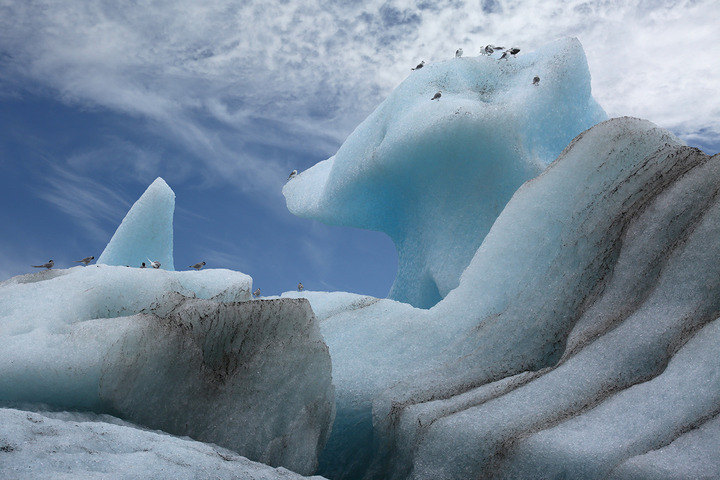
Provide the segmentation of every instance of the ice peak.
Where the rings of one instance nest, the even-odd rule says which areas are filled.
[[[175,203],[175,194],[163,178],[157,177],[130,209],[103,252],[100,256],[97,263],[101,264],[137,267],[148,258],[161,263],[161,268],[168,270],[174,270],[173,252],[173,218]]]

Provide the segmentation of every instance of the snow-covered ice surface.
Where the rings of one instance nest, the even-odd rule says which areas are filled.
[[[33,412],[0,407],[0,478],[18,480],[52,479],[57,480],[100,479],[136,480],[145,479],[191,480],[202,479],[245,480],[298,480],[306,478],[282,468],[274,468],[249,460],[223,448],[158,432],[141,429],[115,418],[105,415]],[[322,477],[311,477],[318,480]]]
[[[348,138],[335,155],[290,180],[283,189],[289,210],[296,215],[318,219],[324,222],[387,232],[397,247],[399,258],[399,269],[389,297],[418,307],[429,308],[458,286],[460,277],[496,218],[517,188],[525,181],[538,175],[576,135],[607,117],[591,95],[589,71],[583,49],[576,39],[559,40],[537,51],[506,60],[487,56],[458,58],[431,64],[411,73]],[[430,100],[437,91],[443,92],[440,100]],[[533,76],[540,76],[540,85],[533,85]]]
[[[112,413],[136,423],[227,447],[249,458],[304,473],[313,473],[332,420],[334,404],[329,355],[308,302],[302,299],[250,301],[251,277],[238,272],[213,269],[183,272],[98,265],[19,276],[0,284],[0,401],[6,404],[40,402],[59,408]]]
[[[720,310],[720,154],[712,157],[684,145],[671,134],[642,119],[620,118],[601,123],[578,136],[546,171],[521,187],[503,210],[463,274],[459,286],[429,311],[387,299],[333,314],[320,324],[331,352],[338,412],[331,438],[321,458],[320,473],[330,478],[405,478],[428,479],[503,478],[662,478],[669,467],[677,477],[691,478],[700,468],[692,459],[720,449],[720,444],[703,445],[702,440],[713,441],[720,404],[720,329],[717,322]],[[712,473],[718,462],[716,453],[702,462]],[[310,304],[324,303],[309,295]]]
[[[98,264],[139,267],[143,261],[149,267],[149,260],[161,262],[161,269],[174,270],[173,249],[173,219],[175,203],[175,194],[163,179],[158,177],[147,189],[131,208],[97,261]]]

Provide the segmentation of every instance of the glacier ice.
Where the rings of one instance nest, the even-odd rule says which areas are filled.
[[[208,478],[235,480],[298,480],[306,478],[282,468],[274,468],[248,460],[233,452],[217,446],[140,428],[116,418],[108,416],[65,412],[39,412],[0,408],[0,477],[5,479],[34,480],[41,478],[68,479],[110,478],[120,480],[154,479],[185,480]],[[322,477],[311,477],[315,480],[322,480]]]
[[[350,135],[335,155],[289,180],[283,189],[291,213],[329,223],[383,231],[392,239],[399,253],[399,268],[389,298],[428,309],[458,285],[459,278],[506,202],[523,182],[538,175],[577,134],[607,117],[591,96],[590,77],[584,52],[577,39],[565,39],[507,61],[487,56],[458,58],[428,65],[412,74]],[[443,93],[439,101],[429,101],[437,90]],[[535,74],[542,78],[540,85],[531,84]]]
[[[97,261],[98,264],[139,267],[144,261],[149,267],[149,260],[161,262],[161,269],[174,270],[173,249],[173,218],[175,203],[175,194],[163,179],[158,177],[146,190],[130,209]]]
[[[100,265],[58,271],[53,278],[31,280],[28,275],[0,283],[0,402],[7,404],[45,403],[55,408],[112,413],[139,424],[227,447],[250,459],[308,474],[316,468],[318,452],[325,442],[332,421],[334,406],[330,359],[311,308],[305,299],[250,300],[252,278],[236,271],[212,270],[179,272]]]
[[[667,469],[668,457],[679,460],[670,467],[678,477],[692,477],[694,453],[682,447],[709,449],[697,439],[714,439],[720,407],[720,376],[715,353],[720,343],[720,241],[720,155],[709,157],[647,121],[619,117],[602,123],[580,134],[542,174],[519,188],[493,225],[454,290],[429,311],[384,298],[358,308],[334,308],[320,326],[332,356],[337,403],[336,423],[321,459],[320,473],[330,478],[403,478],[424,479],[515,478],[653,478],[656,460]],[[307,295],[311,304],[330,304],[319,295]],[[704,458],[710,472],[716,461]]]

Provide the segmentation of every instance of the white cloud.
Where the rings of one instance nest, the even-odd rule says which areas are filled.
[[[609,114],[643,116],[688,138],[720,136],[720,38],[715,20],[720,12],[717,0],[677,1],[616,0],[549,2],[533,0],[506,0],[475,2],[448,1],[438,2],[400,0],[361,2],[287,1],[135,1],[111,0],[97,2],[0,0],[0,80],[12,85],[27,79],[55,91],[68,102],[109,109],[151,120],[153,128],[206,162],[196,169],[212,179],[227,179],[245,191],[278,191],[292,160],[285,157],[290,150],[321,158],[332,153],[348,133],[404,77],[419,59],[434,60],[449,58],[458,46],[473,56],[484,43],[512,43],[527,51],[560,36],[578,36],[587,52],[596,97]]]

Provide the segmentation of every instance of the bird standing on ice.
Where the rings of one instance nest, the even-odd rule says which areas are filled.
[[[293,178],[298,174],[297,170],[293,170],[290,174],[288,178],[288,180],[289,180]]]
[[[261,293],[261,291],[258,287],[253,293],[253,294],[255,297],[259,297]]]
[[[203,261],[190,266],[187,268],[192,268],[198,270],[198,271],[202,269],[206,264],[207,263]]]
[[[47,263],[40,265],[32,265],[33,268],[43,268],[50,269],[54,266],[54,262],[51,258]]]
[[[145,262],[142,262],[140,268],[146,268],[146,266]]]
[[[412,71],[417,70],[423,68],[425,62],[423,59],[415,68],[411,68]]]
[[[148,258],[148,262],[149,261],[151,266],[155,269],[159,269],[161,265],[162,264],[158,261],[153,261]]]
[[[509,55],[515,56],[516,54],[520,52],[520,48],[514,47],[512,47],[504,52],[502,56],[499,58],[504,59],[510,58],[509,57]]]
[[[83,263],[85,267],[86,266],[96,257],[93,256],[89,256],[91,257],[86,257],[81,260],[77,261],[74,262],[76,263]]]
[[[303,291],[304,289],[304,287],[302,283],[300,282],[297,287],[298,291]]]
[[[535,76],[533,79],[533,85],[538,85],[540,81],[540,77],[539,76]]]
[[[458,48],[455,53],[455,57],[458,58],[462,57],[463,53],[463,49],[462,48]]]
[[[435,100],[440,98],[441,96],[441,92],[437,92],[432,98],[431,100]]]

